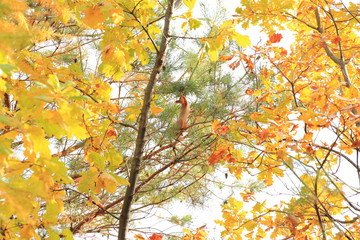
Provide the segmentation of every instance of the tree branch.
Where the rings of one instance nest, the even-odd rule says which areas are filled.
[[[142,160],[143,150],[145,143],[145,138],[148,118],[152,94],[154,87],[164,63],[167,48],[169,39],[170,24],[170,20],[172,16],[174,0],[169,0],[167,9],[165,15],[165,22],[163,30],[163,35],[161,40],[160,47],[159,51],[157,52],[155,64],[152,70],[149,81],[145,90],[145,92],[142,109],[141,109],[139,125],[134,155],[131,168],[129,180],[130,185],[128,186],[125,194],[124,201],[121,212],[119,225],[118,240],[125,240],[128,229],[129,220],[130,216],[130,212],[133,199],[135,192],[135,186],[136,186]]]

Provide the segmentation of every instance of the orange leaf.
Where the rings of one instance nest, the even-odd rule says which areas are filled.
[[[253,90],[249,88],[245,91],[245,94],[249,95],[253,95],[254,94],[254,90]]]
[[[235,159],[230,151],[229,147],[226,147],[219,149],[212,153],[208,159],[208,161],[210,165],[214,165],[214,164],[219,162],[220,160],[224,160],[227,162],[232,163],[236,162],[236,159]]]
[[[234,55],[230,55],[232,56],[222,56],[218,57],[221,59],[219,60],[226,61],[231,61],[229,60],[233,59]]]
[[[236,61],[230,64],[229,67],[233,70],[234,70],[240,65],[241,61],[240,60],[236,60]]]
[[[224,134],[229,131],[230,128],[222,123],[218,122],[220,121],[216,119],[213,124],[212,126],[214,130],[214,132],[216,132],[218,134]]]
[[[228,126],[224,125],[225,126],[220,126],[218,127],[216,132],[219,134],[225,134],[230,128]]]
[[[243,54],[242,56],[242,60],[245,62],[246,66],[246,68],[248,68],[250,70],[254,70],[255,67],[253,63],[250,58],[251,57],[246,56],[248,55]]]
[[[269,37],[269,41],[270,43],[274,43],[281,42],[279,41],[283,38],[282,34],[278,33],[273,33],[275,34],[271,34]]]
[[[108,107],[110,112],[114,114],[120,114],[121,110],[119,106],[120,105],[114,104],[109,104],[109,105]]]
[[[134,236],[135,239],[140,240],[145,240],[145,238],[140,234],[138,234]]]
[[[154,234],[151,236],[150,236],[149,240],[162,240],[163,238],[163,236],[162,235]]]
[[[280,55],[285,56],[289,53],[286,51],[288,50],[284,49],[280,52]]]
[[[102,24],[105,20],[103,16],[103,14],[98,5],[94,5],[84,10],[85,18],[84,16],[83,22],[89,26],[89,27],[97,29],[100,28],[102,28]]]
[[[227,149],[228,148],[224,148],[217,150],[213,153],[212,153],[208,159],[209,164],[212,165],[213,165],[218,162],[222,159],[223,159],[226,153]]]
[[[331,40],[332,43],[336,44],[340,42],[341,41],[341,37],[337,36],[332,39]]]

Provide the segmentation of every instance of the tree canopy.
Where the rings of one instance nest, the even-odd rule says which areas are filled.
[[[183,217],[157,215],[157,209],[165,208],[170,214],[173,202],[183,202],[200,208],[213,192],[229,186],[218,178],[220,169],[236,180],[235,194],[224,201],[222,214],[216,222],[223,230],[220,236],[225,239],[360,239],[360,225],[360,143],[359,92],[360,66],[360,4],[355,1],[331,0],[286,0],[282,1],[240,0],[236,9],[225,9],[219,1],[213,12],[205,2],[190,0],[110,0],[72,1],[56,0],[14,1],[2,0],[0,7],[0,239],[64,239],[85,238],[90,234],[104,235],[116,239],[212,239],[211,230],[191,222],[191,213]],[[139,220],[148,218],[152,221],[165,220],[171,224],[184,228],[183,232],[169,232],[138,224]],[[244,33],[246,29],[259,29],[260,42],[252,42]],[[179,126],[177,118],[182,118],[187,124]]]

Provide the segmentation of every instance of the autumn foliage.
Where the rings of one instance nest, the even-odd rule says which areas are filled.
[[[135,217],[145,218],[155,207],[162,207],[173,199],[201,204],[210,190],[208,177],[222,164],[242,185],[234,195],[224,201],[222,216],[216,223],[223,227],[222,239],[360,239],[360,163],[359,159],[360,141],[360,90],[360,4],[355,1],[327,0],[287,0],[281,1],[241,0],[235,13],[220,21],[196,17],[197,0],[172,1],[140,0],[118,1],[44,1],[0,1],[0,239],[74,239],[73,235],[84,236],[89,233],[112,235],[117,229],[124,202],[137,205],[131,210]],[[179,110],[174,100],[186,94],[191,105],[186,130],[180,132],[174,127]],[[174,237],[185,239],[213,239],[206,228],[194,225]],[[165,240],[175,236],[153,230],[146,233],[134,231],[132,236],[136,239]],[[256,26],[259,30],[259,42],[253,43],[242,31]],[[186,40],[196,51],[184,48]],[[169,20],[177,25],[166,30]],[[133,193],[125,194],[127,187],[132,186]],[[199,37],[197,31],[206,33]]]
[[[358,200],[359,190],[358,134],[359,130],[359,56],[356,49],[360,47],[358,35],[359,29],[359,4],[340,1],[251,1],[243,0],[236,10],[238,14],[236,20],[244,29],[257,24],[268,37],[268,41],[253,48],[253,56],[261,56],[262,60],[254,73],[259,84],[250,94],[255,108],[250,114],[236,121],[228,122],[230,129],[226,136],[219,135],[227,146],[214,153],[231,149],[230,154],[237,157],[235,162],[227,164],[230,172],[240,180],[249,174],[263,182],[263,186],[257,189],[250,186],[240,194],[242,199],[231,198],[223,207],[223,220],[218,221],[224,228],[223,235],[224,239],[359,239],[360,216]],[[270,198],[261,197],[261,189],[272,192]],[[286,41],[292,42],[288,48],[280,45]],[[279,31],[284,31],[285,35],[294,39],[287,39]],[[240,60],[242,55],[235,54]],[[214,162],[214,155],[209,159]],[[245,62],[244,69],[248,68]]]

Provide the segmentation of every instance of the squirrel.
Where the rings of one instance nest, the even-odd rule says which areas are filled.
[[[175,102],[181,104],[181,109],[177,122],[178,127],[179,125],[180,130],[184,130],[188,128],[187,121],[188,121],[188,117],[190,112],[190,107],[186,98],[184,95],[181,95],[179,99]]]

